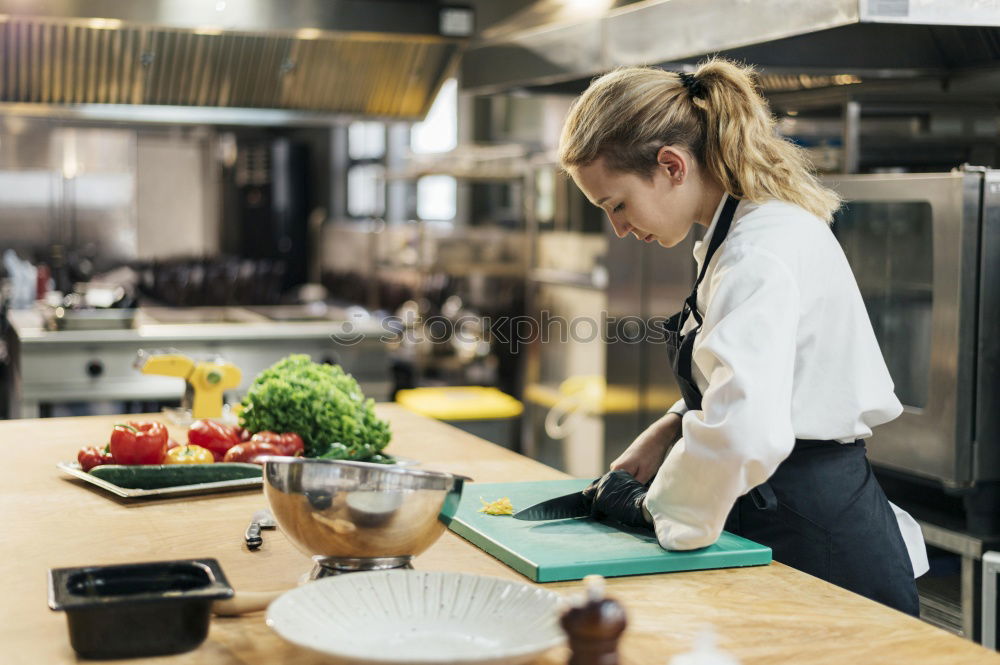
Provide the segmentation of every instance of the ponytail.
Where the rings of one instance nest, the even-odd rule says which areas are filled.
[[[838,194],[820,184],[804,151],[775,133],[775,121],[765,101],[756,90],[754,70],[717,56],[700,64],[693,75],[681,75],[655,68],[637,67],[617,69],[595,80],[573,104],[563,128],[559,152],[560,163],[567,169],[587,165],[602,156],[610,169],[650,177],[657,165],[656,154],[663,145],[680,145],[693,154],[709,176],[733,196],[755,202],[776,199],[794,204],[829,222],[841,203]]]

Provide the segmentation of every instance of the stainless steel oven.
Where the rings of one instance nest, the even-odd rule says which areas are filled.
[[[898,395],[906,410],[901,417],[877,429],[868,453],[876,465],[940,482],[945,488],[958,489],[1000,480],[1000,402],[997,391],[1000,374],[1000,171],[969,167],[948,173],[830,176],[826,181],[846,200],[832,227],[850,261]]]

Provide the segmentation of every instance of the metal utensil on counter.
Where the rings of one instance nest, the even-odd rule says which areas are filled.
[[[312,573],[314,578],[350,571],[408,567],[412,558],[426,550],[438,539],[457,510],[464,482],[471,479],[455,474],[360,462],[293,457],[266,457],[264,461],[264,494],[273,513],[284,534],[302,551],[312,556],[317,565]]]
[[[573,493],[544,501],[519,511],[513,514],[514,519],[532,521],[555,520],[589,516],[592,500],[584,496],[582,492],[573,492]]]
[[[556,520],[590,516],[593,499],[586,496],[581,492],[574,492],[569,494],[550,499],[521,510],[513,514],[514,519],[532,521]],[[644,485],[648,489],[651,484],[652,478]],[[600,478],[594,480],[592,484],[596,484]]]
[[[208,633],[210,612],[214,602],[233,598],[234,592],[216,559],[205,558],[115,565],[49,569],[48,602],[51,609],[66,612],[71,645],[84,658],[130,658],[179,653],[193,649],[203,642]],[[272,598],[253,599],[251,603],[233,607],[221,606],[226,612],[262,610]],[[128,626],[128,630],[109,630],[109,626]]]
[[[244,538],[248,549],[253,551],[261,547],[263,541],[261,531],[263,529],[274,529],[277,525],[273,516],[269,510],[262,509],[255,512],[252,517],[250,523],[245,532]]]
[[[127,658],[180,653],[196,648],[208,635],[210,615],[233,616],[265,610],[269,604],[289,590],[234,592],[216,559],[203,558],[165,561],[50,569],[48,575],[48,603],[51,609],[66,612],[71,646],[84,658]],[[108,630],[108,626],[128,625],[128,630]]]

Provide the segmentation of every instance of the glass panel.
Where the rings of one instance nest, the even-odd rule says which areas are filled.
[[[444,152],[455,149],[457,142],[457,79],[449,79],[442,86],[432,106],[424,120],[413,125],[411,136],[411,150],[415,153],[433,153]]]
[[[383,123],[367,121],[357,121],[350,124],[348,130],[348,150],[351,160],[381,159],[385,154],[386,149],[385,142],[385,127]]]
[[[363,164],[349,168],[347,175],[347,204],[348,214],[353,217],[376,217],[384,214],[385,200],[384,191],[385,187],[383,178],[384,168],[381,164]]]
[[[423,220],[433,220],[448,221],[453,220],[456,214],[457,196],[457,184],[455,178],[447,175],[433,175],[420,178],[417,182],[417,216]]]
[[[540,168],[535,174],[535,215],[538,224],[551,226],[556,214],[556,172],[554,168]]]
[[[931,354],[931,322],[933,275],[933,230],[931,205],[925,201],[880,202],[874,201],[852,201],[835,216],[833,231],[843,247],[855,275],[883,355],[895,385],[896,394],[904,405],[921,408],[927,404]]]

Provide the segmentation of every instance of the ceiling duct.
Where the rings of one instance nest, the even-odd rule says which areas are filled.
[[[464,53],[461,82],[463,89],[484,94],[520,89],[580,92],[592,77],[619,66],[654,65],[684,67],[707,55],[717,53],[745,60],[761,68],[780,91],[797,87],[790,76],[805,72],[800,89],[857,82],[855,76],[878,79],[907,79],[995,68],[1000,47],[1000,2],[975,0],[825,0],[817,3],[798,0],[647,0],[635,3],[618,0],[574,0],[573,5],[604,9],[566,18],[569,1],[546,0],[541,4],[512,17],[504,24],[493,27]]]
[[[263,109],[415,119],[425,116],[442,82],[453,73],[461,50],[473,28],[471,9],[409,0],[290,0],[283,2],[260,0],[41,0],[24,1],[0,0],[0,101],[10,104],[61,107],[68,105],[119,105]]]

